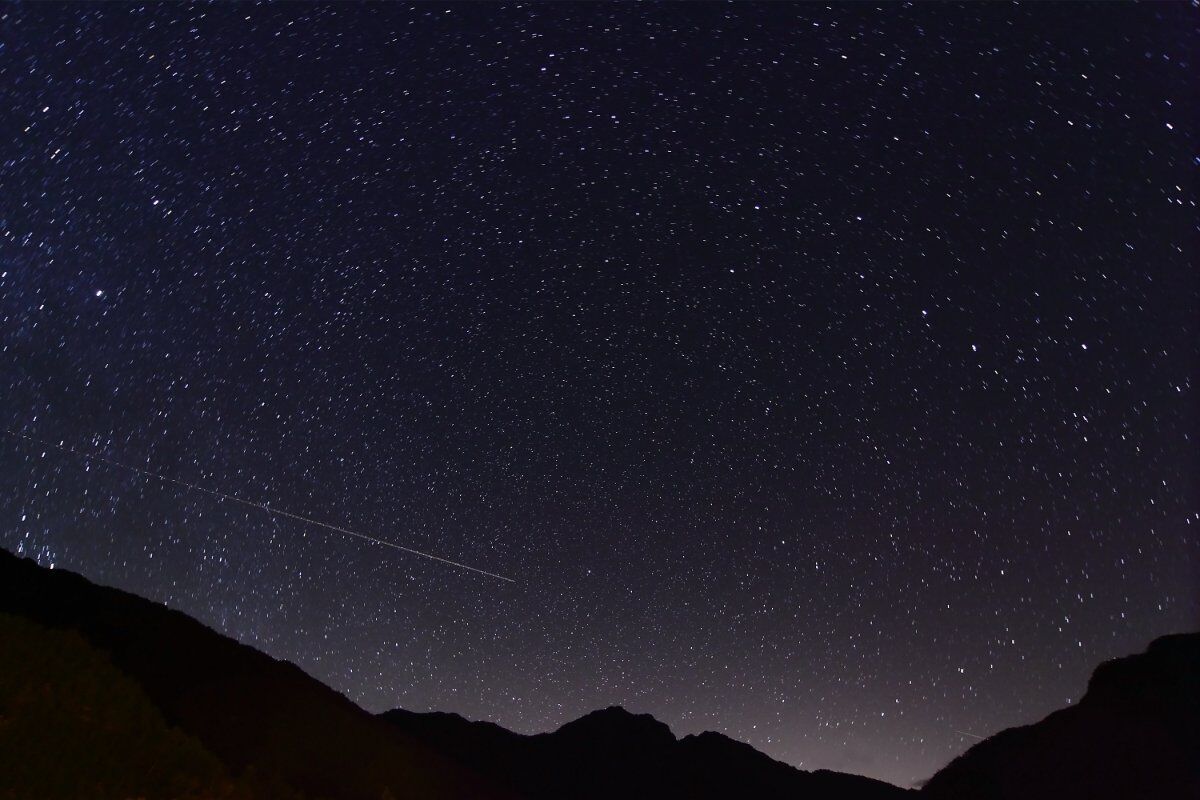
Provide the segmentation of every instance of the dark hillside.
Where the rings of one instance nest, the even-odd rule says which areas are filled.
[[[159,800],[248,800],[252,795],[247,787],[231,781],[223,765],[195,739],[169,726],[141,689],[75,632],[52,630],[22,618],[0,613],[0,742],[0,798],[37,798],[41,800],[122,800],[131,797]]]
[[[1054,712],[1036,724],[1002,731],[971,748],[935,775],[924,788],[921,796],[939,800],[1055,800],[1066,798],[1092,798],[1096,800],[1200,798],[1200,634],[1180,634],[1156,639],[1144,653],[1103,663],[1096,669],[1079,704]]]
[[[141,689],[168,722],[198,740],[237,776],[250,769],[262,779],[315,798],[338,800],[378,800],[386,789],[396,796],[428,798],[482,798],[503,796],[473,777],[472,772],[367,713],[288,662],[282,662],[218,634],[189,617],[131,594],[96,585],[68,571],[43,569],[31,561],[0,551],[0,612],[19,615],[50,628],[72,630],[104,654]]]

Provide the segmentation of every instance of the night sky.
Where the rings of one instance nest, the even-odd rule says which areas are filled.
[[[1197,67],[1200,16],[1188,4],[1075,5],[848,5],[5,6],[0,12],[0,546],[167,603],[307,671],[369,709],[448,710],[534,733],[611,703],[657,715],[679,734],[718,729],[799,767],[847,770],[911,785],[981,737],[1078,699],[1093,666],[1200,620],[1200,472],[1197,460]],[[509,576],[514,584],[328,531],[16,437],[15,431]]]

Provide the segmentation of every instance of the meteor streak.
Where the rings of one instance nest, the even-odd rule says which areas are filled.
[[[269,514],[280,516],[411,554],[510,583],[517,583],[514,579],[436,555],[418,550],[365,534],[261,503],[157,473],[127,464],[96,454],[81,451],[63,444],[58,444],[8,429],[9,434],[33,443],[49,447],[85,459],[92,459],[108,465],[133,472],[141,476],[182,487],[263,511]]]

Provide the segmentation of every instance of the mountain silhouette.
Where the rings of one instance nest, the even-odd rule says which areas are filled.
[[[67,630],[91,653],[81,661],[111,665],[111,673],[135,689],[136,697],[194,760],[193,794],[168,793],[162,780],[115,772],[99,772],[105,787],[137,785],[134,795],[148,798],[207,797],[351,800],[410,797],[479,799],[628,797],[663,798],[793,797],[885,800],[910,793],[886,783],[838,773],[800,771],[716,733],[677,740],[667,726],[648,715],[634,715],[616,707],[593,712],[549,734],[523,736],[489,723],[471,722],[452,714],[414,714],[400,710],[373,716],[295,667],[221,635],[182,613],[125,592],[96,585],[69,571],[47,569],[0,549],[0,615],[10,615],[15,624],[0,627],[0,634],[12,639],[18,629],[25,649]],[[79,793],[50,794],[4,783],[15,778],[0,774],[0,797],[78,797]],[[0,686],[0,716],[28,691],[9,682]],[[93,800],[131,796],[95,788],[84,794]],[[55,761],[53,737],[47,737],[45,757]],[[94,717],[95,703],[80,710]]]
[[[1035,724],[1005,730],[970,748],[931,778],[921,792],[922,800],[1049,800],[1090,797],[1094,800],[1166,800],[1170,798],[1200,798],[1200,633],[1171,635],[1153,641],[1145,653],[1105,662],[1096,668],[1080,703],[1055,712]]]
[[[488,723],[470,722],[457,715],[434,712],[425,714],[399,710],[386,712],[380,717],[419,739],[433,745],[518,795],[533,799],[568,797],[582,799],[623,797],[668,798],[839,798],[843,800],[870,800],[913,796],[910,792],[876,780],[822,770],[806,772],[774,760],[746,744],[712,731],[677,739],[666,725],[647,714],[633,714],[618,706],[589,713],[551,733],[523,736]]]
[[[448,713],[416,713],[399,709],[372,716],[296,667],[222,636],[182,613],[62,570],[49,570],[0,549],[0,799],[112,798],[240,800],[382,800],[386,798],[476,799],[711,798],[886,800],[890,798],[1008,800],[1200,797],[1200,692],[1200,633],[1157,639],[1146,653],[1100,665],[1081,702],[1030,726],[1005,731],[973,747],[931,778],[919,794],[857,775],[796,769],[717,732],[677,737],[660,720],[615,707],[594,711],[549,733],[524,735]]]

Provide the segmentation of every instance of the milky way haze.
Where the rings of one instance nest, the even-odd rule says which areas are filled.
[[[507,583],[0,434],[0,546],[170,604],[313,674],[368,708],[441,709],[537,732],[609,703],[655,714],[680,733],[716,728],[798,766],[844,769],[907,784],[927,776],[974,740],[1079,698],[1093,664],[1194,624],[1200,615],[1197,468],[1196,92],[1197,14],[1188,5],[788,6],[721,5],[8,6],[0,11],[0,387],[4,427],[516,578]]]

